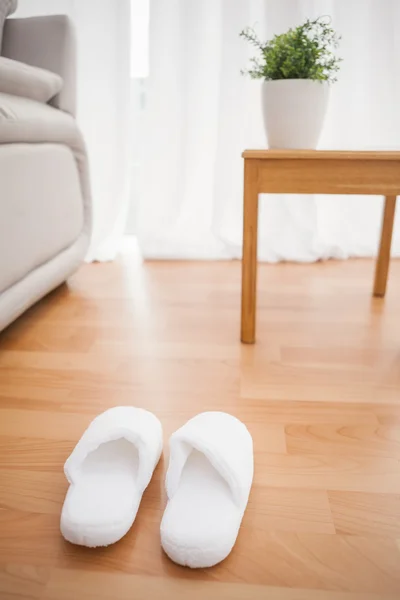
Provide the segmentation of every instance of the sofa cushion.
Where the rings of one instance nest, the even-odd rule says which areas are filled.
[[[82,232],[84,221],[84,210],[79,177],[73,154],[69,148],[62,144],[0,144],[0,293],[20,281],[36,268],[52,259],[75,242]]]
[[[90,196],[87,174],[86,154],[83,142],[75,121],[70,115],[47,105],[23,98],[0,93],[0,293],[20,281],[36,268],[44,264],[72,245],[82,233],[82,228],[90,219],[87,214],[87,202]]]
[[[47,15],[43,16],[22,18],[11,18],[7,19],[4,26],[2,56],[51,71],[60,75],[63,80],[63,88],[51,101],[52,105],[73,115],[76,115],[76,82],[77,78],[76,31],[72,20],[66,15]],[[87,0],[79,0],[82,5]]]
[[[75,120],[71,115],[46,104],[40,103],[23,97],[0,93],[0,143],[11,142],[50,142],[63,143],[84,152],[84,145],[82,137]]]
[[[60,76],[47,70],[36,67],[17,61],[0,56],[0,92],[17,96],[28,98],[42,103],[46,103],[59,93],[62,88],[63,82]]]
[[[18,0],[0,0],[0,50],[1,52],[2,38],[4,24],[6,17],[14,12],[17,8]]]

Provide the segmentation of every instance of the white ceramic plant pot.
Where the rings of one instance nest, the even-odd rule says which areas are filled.
[[[262,103],[264,122],[269,148],[306,149],[316,149],[321,132],[328,104],[329,94],[329,83],[307,79],[289,79],[283,80],[264,81],[262,89]]]

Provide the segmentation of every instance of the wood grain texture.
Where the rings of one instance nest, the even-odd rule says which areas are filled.
[[[40,600],[44,596],[45,588],[50,576],[50,570],[45,568],[40,568],[24,565],[15,565],[10,563],[0,568],[0,598],[3,600]]]
[[[380,244],[376,266],[374,286],[374,296],[379,297],[384,297],[385,294],[390,262],[392,238],[396,206],[396,196],[387,196],[385,199]]]
[[[259,189],[258,174],[259,172],[257,164],[251,161],[246,161],[244,169],[243,238],[242,283],[241,330],[241,342],[253,344],[255,340],[256,314],[257,269],[258,220],[258,197]]]
[[[95,572],[70,571],[56,570],[48,586],[43,600],[68,600],[82,597],[83,589],[87,600],[108,600],[113,597],[122,600],[146,600],[150,598],[178,600],[185,600],[189,597],[193,600],[257,600],[264,598],[271,600],[398,600],[397,594],[351,593],[336,591],[327,591],[304,589],[295,589],[269,586],[266,591],[265,586],[250,585],[240,582],[234,584],[228,583],[201,581],[196,581],[195,585],[190,580],[170,579],[166,590],[164,578],[153,578],[148,576]]]
[[[400,195],[400,174],[399,170],[400,160],[379,160],[363,159],[358,160],[331,158],[322,159],[313,158],[298,160],[298,158],[288,158],[277,160],[267,158],[263,160],[257,159],[246,159],[246,162],[254,163],[259,169],[259,193],[327,194],[361,194],[384,195]]]
[[[364,151],[346,150],[297,150],[275,149],[261,149],[255,150],[249,149],[242,153],[242,158],[259,159],[271,159],[276,160],[295,159],[299,159],[303,160],[308,159],[324,160],[333,159],[347,161],[370,160],[374,161],[379,160],[387,160],[400,161],[400,151],[394,151],[368,150]]]
[[[358,151],[264,150],[247,150],[243,153],[244,161],[244,220],[243,237],[241,341],[250,344],[255,343],[256,333],[256,304],[258,202],[258,195],[263,193],[288,194],[358,194],[381,195],[386,196],[382,225],[382,229],[373,290],[374,296],[381,297],[385,296],[390,259],[390,253],[396,203],[396,198],[400,193],[400,152]]]
[[[340,600],[397,600],[400,596],[400,376],[399,327],[400,261],[392,261],[393,283],[384,303],[368,296],[374,261],[331,262],[312,265],[259,265],[258,344],[241,346],[237,335],[240,311],[240,263],[139,263],[127,255],[113,264],[87,265],[64,286],[42,301],[0,336],[0,600],[92,600],[159,599]],[[166,501],[164,481],[168,460],[168,438],[186,419],[203,410],[226,410],[242,419],[252,433],[255,450],[254,484],[237,544],[228,559],[213,569],[192,572],[173,564],[161,553],[158,530]],[[110,548],[91,550],[66,544],[59,533],[59,517],[67,486],[62,465],[90,420],[99,412],[117,404],[133,404],[154,411],[164,423],[165,453],[146,491],[134,526],[124,539]]]

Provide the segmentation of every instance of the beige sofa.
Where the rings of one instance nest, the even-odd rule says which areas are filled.
[[[83,140],[75,120],[76,51],[73,27],[65,15],[22,19],[6,19],[1,55],[58,73],[63,79],[63,87],[60,93],[46,105],[23,97],[0,93],[0,331],[30,306],[69,277],[82,262],[88,247],[91,229],[91,201],[88,174],[87,156]]]

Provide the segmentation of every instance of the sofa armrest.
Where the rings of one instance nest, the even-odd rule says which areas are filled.
[[[76,46],[75,31],[71,20],[65,15],[46,16],[16,19],[12,18],[6,20],[4,29],[2,49],[1,54],[6,57],[35,66],[43,68],[58,74],[63,78],[64,83],[61,92],[50,101],[52,105],[73,115],[76,111]]]

